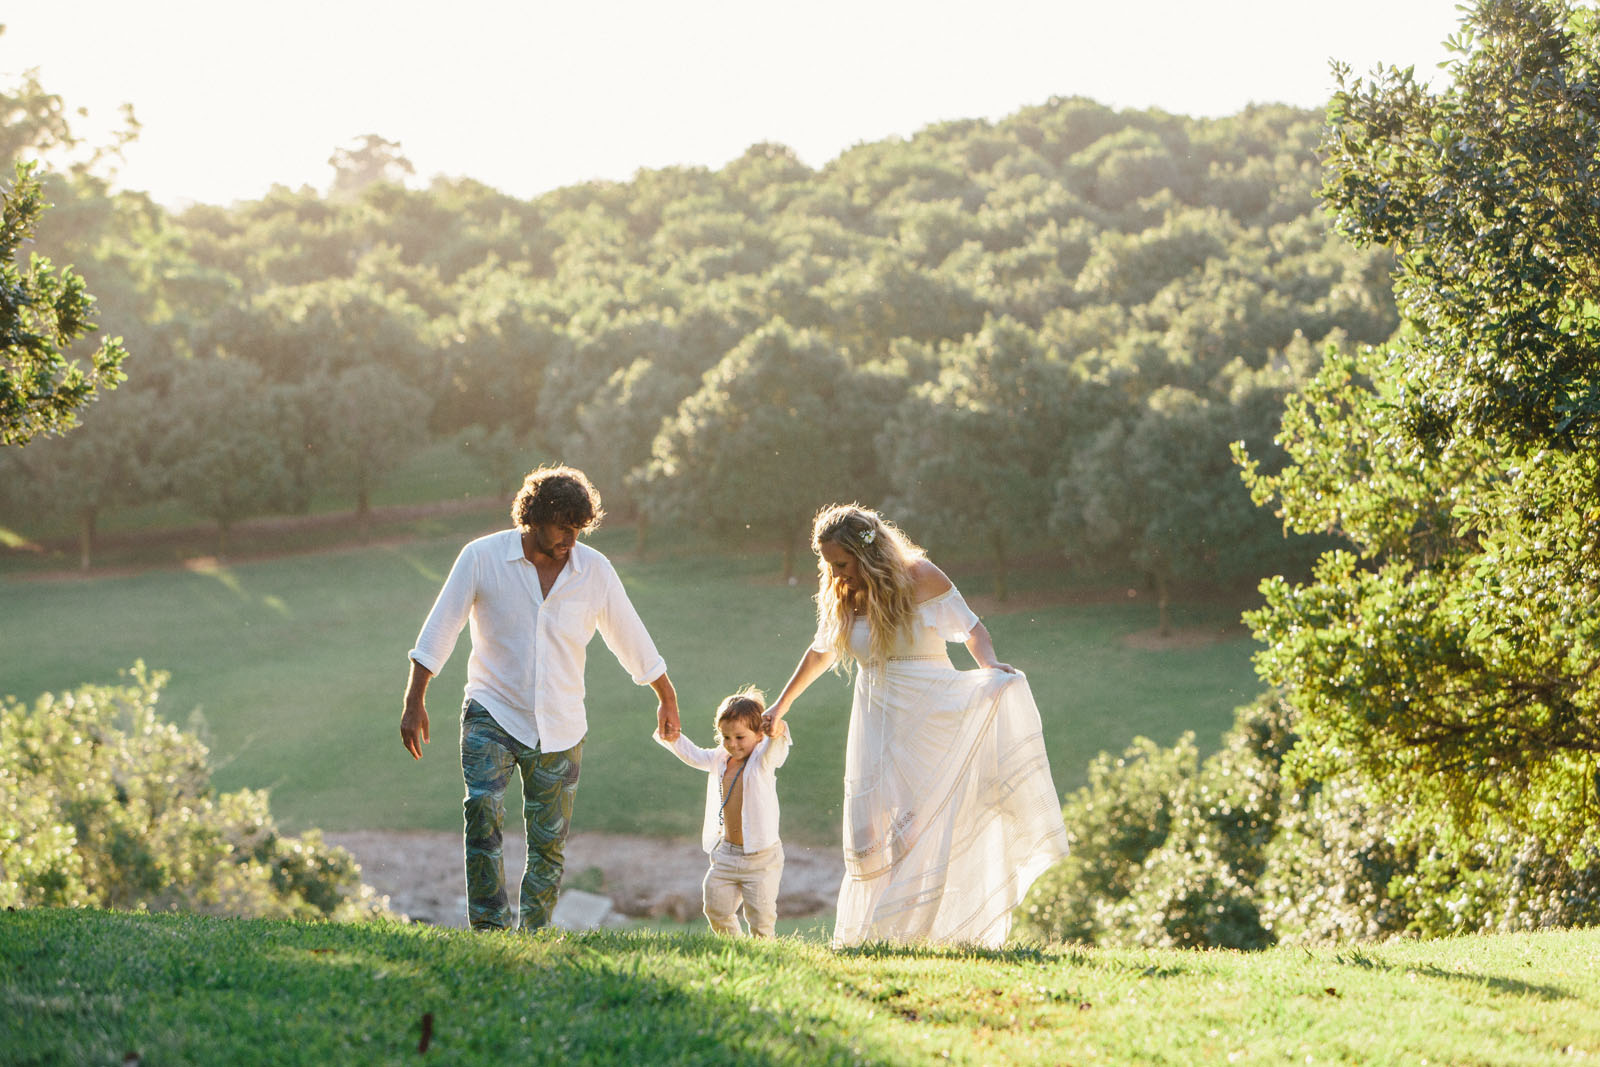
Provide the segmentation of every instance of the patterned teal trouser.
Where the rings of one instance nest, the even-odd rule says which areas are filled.
[[[464,801],[466,882],[469,923],[474,930],[513,928],[512,916],[507,899],[502,849],[505,794],[513,767],[521,772],[528,853],[527,865],[520,889],[520,928],[528,932],[548,924],[555,905],[564,866],[563,856],[578,782],[583,742],[565,751],[546,754],[539,747],[529,748],[505,732],[479,703],[469,699],[462,710],[461,754],[466,793]]]

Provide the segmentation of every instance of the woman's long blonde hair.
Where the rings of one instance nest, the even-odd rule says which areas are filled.
[[[838,656],[835,665],[848,670],[850,633],[857,613],[865,613],[869,627],[869,664],[884,665],[900,637],[908,628],[915,610],[912,564],[925,557],[925,551],[876,511],[854,504],[829,506],[818,513],[813,523],[812,548],[818,557],[819,585],[816,600],[819,632]],[[833,543],[851,554],[858,563],[866,588],[864,593],[852,595],[833,576],[827,561],[820,556],[824,545]]]

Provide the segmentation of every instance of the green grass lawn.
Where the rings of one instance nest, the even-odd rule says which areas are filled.
[[[1357,948],[1281,948],[1253,954],[1220,951],[1016,949],[999,952],[869,948],[836,952],[814,943],[785,938],[765,942],[647,933],[484,935],[427,927],[313,924],[39,909],[0,914],[0,1058],[10,1065],[115,1064],[130,1056],[145,1064],[533,1063],[590,1064],[1153,1064],[1548,1065],[1600,1058],[1600,930],[1393,943]]]
[[[0,576],[0,692],[26,700],[88,682],[111,682],[138,658],[173,675],[162,702],[171,720],[198,728],[209,741],[218,789],[269,788],[274,813],[288,829],[459,828],[458,713],[469,643],[466,633],[430,694],[434,741],[419,764],[406,757],[397,735],[408,651],[457,550],[469,537],[503,526],[503,507],[491,500],[478,512],[418,521],[408,538],[260,561],[157,569],[102,578]],[[1186,729],[1210,746],[1258,687],[1248,662],[1252,645],[1236,628],[1228,639],[1194,648],[1141,652],[1119,639],[1153,625],[1153,609],[1142,602],[991,613],[987,620],[1001,655],[1028,673],[1041,710],[1058,789],[1064,793],[1081,784],[1088,760],[1142,733],[1167,744]],[[792,587],[778,580],[779,558],[766,552],[633,557],[633,531],[607,528],[593,542],[616,561],[635,604],[667,659],[690,737],[709,745],[711,712],[719,698],[741,684],[755,683],[775,695],[809,641],[813,623],[809,572]],[[631,681],[596,639],[588,668],[590,728],[574,828],[691,837],[698,833],[704,782],[652,742],[654,695]],[[785,837],[798,843],[836,843],[849,689],[831,674],[816,684],[790,717],[797,744],[780,780]],[[1228,609],[1195,607],[1178,620],[1185,626],[1225,627],[1237,617]],[[946,565],[962,587],[982,591],[985,577]]]

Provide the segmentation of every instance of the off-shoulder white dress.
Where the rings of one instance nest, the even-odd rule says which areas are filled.
[[[992,669],[957,670],[948,656],[947,642],[964,642],[979,620],[954,588],[918,606],[910,633],[885,665],[869,665],[867,620],[856,620],[849,647],[858,662],[847,745],[843,823],[845,874],[838,900],[834,944],[844,946],[866,941],[971,943],[998,948],[1010,933],[1011,914],[1034,879],[1068,851],[1066,832],[1043,741],[1039,713],[1025,677]],[[820,634],[814,648],[826,650]]]

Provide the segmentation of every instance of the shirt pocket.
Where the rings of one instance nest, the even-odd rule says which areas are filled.
[[[549,626],[554,634],[564,639],[572,640],[581,644],[586,643],[593,635],[597,626],[598,610],[586,604],[570,601],[546,606],[544,610],[549,613]]]

